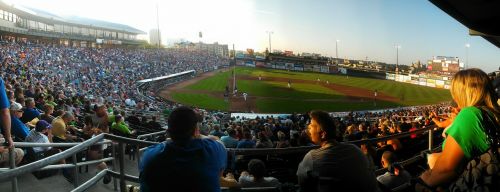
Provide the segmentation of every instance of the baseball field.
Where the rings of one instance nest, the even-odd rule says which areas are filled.
[[[378,109],[406,106],[410,106],[434,104],[451,100],[449,90],[421,86],[393,81],[337,75],[307,72],[301,72],[245,67],[236,67],[203,74],[193,79],[170,86],[160,92],[160,96],[179,103],[202,108],[238,112],[280,113],[305,112],[314,109],[319,109],[329,111],[344,111]],[[232,91],[237,88],[237,92]]]

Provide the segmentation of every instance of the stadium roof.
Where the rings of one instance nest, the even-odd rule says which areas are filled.
[[[500,48],[500,28],[497,26],[500,22],[500,1],[484,0],[429,0],[436,6],[464,25],[469,28],[469,35],[475,35],[480,36],[487,40],[499,48]]]
[[[122,31],[135,34],[147,34],[147,33],[138,29],[126,25],[115,23],[99,20],[86,18],[75,16],[62,17],[39,9],[23,6],[16,5],[14,6],[8,5],[4,2],[0,0],[0,5],[7,8],[11,11],[20,16],[29,17],[37,17],[40,21],[48,23],[64,23],[95,27],[114,30]]]

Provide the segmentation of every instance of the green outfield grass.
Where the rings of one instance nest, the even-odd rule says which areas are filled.
[[[228,110],[229,104],[223,100],[206,94],[202,94],[180,93],[172,93],[172,97],[175,101],[188,105],[202,108],[220,110]]]
[[[187,87],[188,89],[197,90],[219,91],[224,91],[231,73],[228,71],[224,72],[220,72],[216,75],[198,82]]]
[[[306,72],[292,72],[281,70],[265,69],[245,67],[236,68],[237,85],[239,92],[246,92],[251,96],[259,96],[255,103],[259,112],[304,112],[313,109],[320,109],[330,111],[345,111],[354,110],[377,109],[404,106],[409,106],[433,104],[451,100],[449,90],[433,88],[386,80],[354,77],[347,77],[344,75],[336,75]],[[396,102],[378,101],[375,108],[373,101],[366,101],[364,100],[355,102],[344,100],[348,96],[325,87],[320,84],[296,83],[292,83],[292,88],[288,88],[286,82],[270,81],[257,81],[260,74],[264,79],[267,77],[276,77],[285,78],[293,80],[309,80],[316,81],[319,77],[323,83],[327,80],[332,83],[354,87],[371,91],[377,90],[378,92],[400,99]],[[175,100],[182,103],[195,105],[203,108],[225,110],[229,109],[229,104],[222,99],[203,94],[174,93],[172,97]],[[228,82],[228,78],[232,77],[232,71],[220,72],[220,73],[189,86],[186,89],[218,92],[222,94]],[[238,80],[238,76],[250,76],[255,77],[255,80],[242,79]]]

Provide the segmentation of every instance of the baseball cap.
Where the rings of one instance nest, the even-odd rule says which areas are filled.
[[[10,107],[10,110],[13,111],[18,111],[23,109],[22,105],[20,103],[14,102],[13,102]]]
[[[51,123],[50,125],[47,121],[43,120],[39,120],[36,124],[36,128],[35,126],[36,131],[41,131],[45,129],[49,129],[52,128]]]

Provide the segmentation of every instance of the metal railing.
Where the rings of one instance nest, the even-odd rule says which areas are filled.
[[[9,150],[10,169],[0,169],[0,182],[11,180],[12,184],[12,188],[14,192],[18,192],[17,177],[24,174],[39,170],[44,170],[66,168],[74,168],[77,175],[77,168],[81,166],[103,162],[113,161],[113,166],[112,170],[107,169],[102,171],[81,185],[78,185],[76,174],[74,181],[74,192],[84,191],[93,186],[107,174],[113,177],[114,189],[118,190],[116,178],[119,178],[119,188],[121,192],[126,192],[126,181],[139,183],[139,178],[136,176],[125,174],[124,167],[125,144],[134,145],[136,150],[133,151],[138,154],[138,165],[140,161],[140,154],[145,150],[142,147],[158,144],[157,142],[153,142],[134,139],[108,134],[101,134],[86,141],[79,143],[52,143],[48,144],[34,143],[24,143],[26,142],[15,143],[15,147],[38,147],[42,146],[65,147],[72,147],[64,151],[37,161],[19,167],[15,167],[13,150]],[[283,154],[304,153],[312,149],[318,148],[318,146],[309,146],[307,147],[295,147],[279,149],[272,148],[264,149],[242,149],[228,148],[227,151],[232,155],[276,155]],[[105,158],[97,160],[76,163],[76,153],[85,149],[93,145],[107,144],[112,143],[112,157]],[[427,131],[429,135],[429,150],[433,148],[433,130],[437,127],[433,126],[429,126],[418,130],[393,135],[385,137],[348,142],[354,144],[363,144],[380,142],[409,136],[409,135],[422,133]],[[71,156],[73,157],[73,164],[66,164],[52,165],[60,160]],[[408,163],[416,160],[411,158],[404,161]],[[102,142],[103,139],[111,140]],[[118,171],[116,165],[119,165]],[[115,146],[117,141],[117,148]]]

